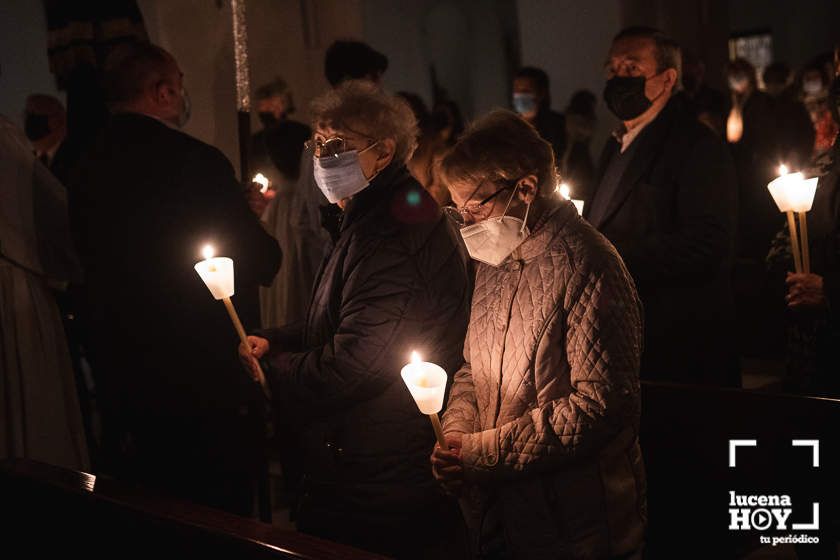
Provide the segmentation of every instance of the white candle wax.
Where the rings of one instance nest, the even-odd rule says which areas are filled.
[[[234,293],[234,268],[232,259],[225,257],[213,257],[213,252],[212,247],[208,246],[204,249],[205,260],[196,263],[194,267],[197,272],[204,282],[214,298],[217,300],[233,297]]]
[[[441,367],[433,363],[421,361],[415,351],[412,355],[412,361],[401,369],[401,375],[421,413],[429,415],[438,413],[442,408],[447,379],[447,374]]]
[[[802,172],[792,173],[786,173],[786,168],[782,167],[780,176],[768,184],[768,189],[774,201],[781,212],[806,212],[811,210],[817,184],[819,178],[804,179]]]

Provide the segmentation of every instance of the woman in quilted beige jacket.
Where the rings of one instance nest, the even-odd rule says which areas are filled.
[[[640,558],[646,519],[645,476],[638,440],[640,408],[639,364],[642,347],[641,305],[631,277],[613,246],[577,214],[573,205],[554,194],[556,180],[552,150],[531,127],[508,111],[497,111],[476,122],[442,162],[442,170],[456,205],[446,211],[458,224],[471,256],[478,261],[471,315],[462,366],[455,375],[443,421],[448,450],[436,447],[431,457],[436,479],[459,497],[473,536],[476,558]]]

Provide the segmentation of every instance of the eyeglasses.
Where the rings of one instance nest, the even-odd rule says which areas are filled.
[[[452,205],[443,207],[442,210],[457,226],[462,227],[466,225],[466,216],[468,215],[475,221],[479,221],[484,218],[489,210],[485,208],[485,205],[496,197],[501,193],[516,186],[516,182],[512,181],[507,184],[484,199],[477,203],[468,204],[460,208]]]
[[[319,139],[311,139],[305,142],[304,146],[308,150],[313,148],[315,157],[336,156],[346,151],[346,141],[340,137],[334,137],[323,141]]]
[[[312,138],[304,143],[304,146],[307,150],[312,149],[315,157],[322,157],[337,156],[353,148],[349,147],[347,141],[342,137],[337,136],[324,140],[317,138]],[[379,141],[364,134],[351,131],[355,134],[371,141],[367,146],[359,151],[360,154],[368,150]]]

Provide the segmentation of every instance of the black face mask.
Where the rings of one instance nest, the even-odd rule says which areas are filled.
[[[609,109],[622,121],[629,121],[641,115],[653,104],[645,95],[645,85],[646,79],[642,77],[624,77],[614,76],[607,81],[603,95],[605,101]]]
[[[258,117],[260,121],[265,128],[269,128],[277,126],[281,121],[273,113],[269,112],[259,112]]]
[[[45,137],[50,134],[49,121],[48,115],[31,114],[27,114],[25,118],[24,131],[28,139],[32,141],[37,141]]]

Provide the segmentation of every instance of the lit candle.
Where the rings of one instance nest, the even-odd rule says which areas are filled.
[[[214,257],[215,251],[211,245],[205,245],[201,252],[205,259],[195,264],[195,269],[215,299],[222,300],[226,308],[241,341],[246,347],[250,348],[245,331],[230,298],[234,295],[234,268],[232,259],[225,257]],[[263,371],[255,359],[255,367],[257,375],[257,379],[267,396],[270,396]]]
[[[411,362],[402,368],[401,376],[415,401],[421,413],[428,415],[433,426],[438,443],[442,449],[448,449],[443,434],[438,414],[442,407],[447,381],[447,374],[441,367],[433,363],[422,361],[418,353],[414,351],[411,356]]]
[[[571,199],[570,192],[570,187],[565,183],[561,183],[556,190],[565,199],[571,201],[577,210],[580,216],[582,214],[584,205],[584,201],[579,199]]]
[[[817,185],[818,178],[805,179],[801,172],[789,173],[786,165],[781,165],[779,169],[780,176],[768,184],[768,189],[774,201],[781,212],[786,213],[787,217],[795,268],[796,272],[809,272],[810,262],[808,246],[806,213],[811,209]],[[799,213],[799,223],[802,240],[801,249],[794,219],[794,212]]]
[[[270,185],[269,179],[261,173],[258,173],[253,177],[252,182],[257,183],[261,185],[260,192],[265,195]]]

